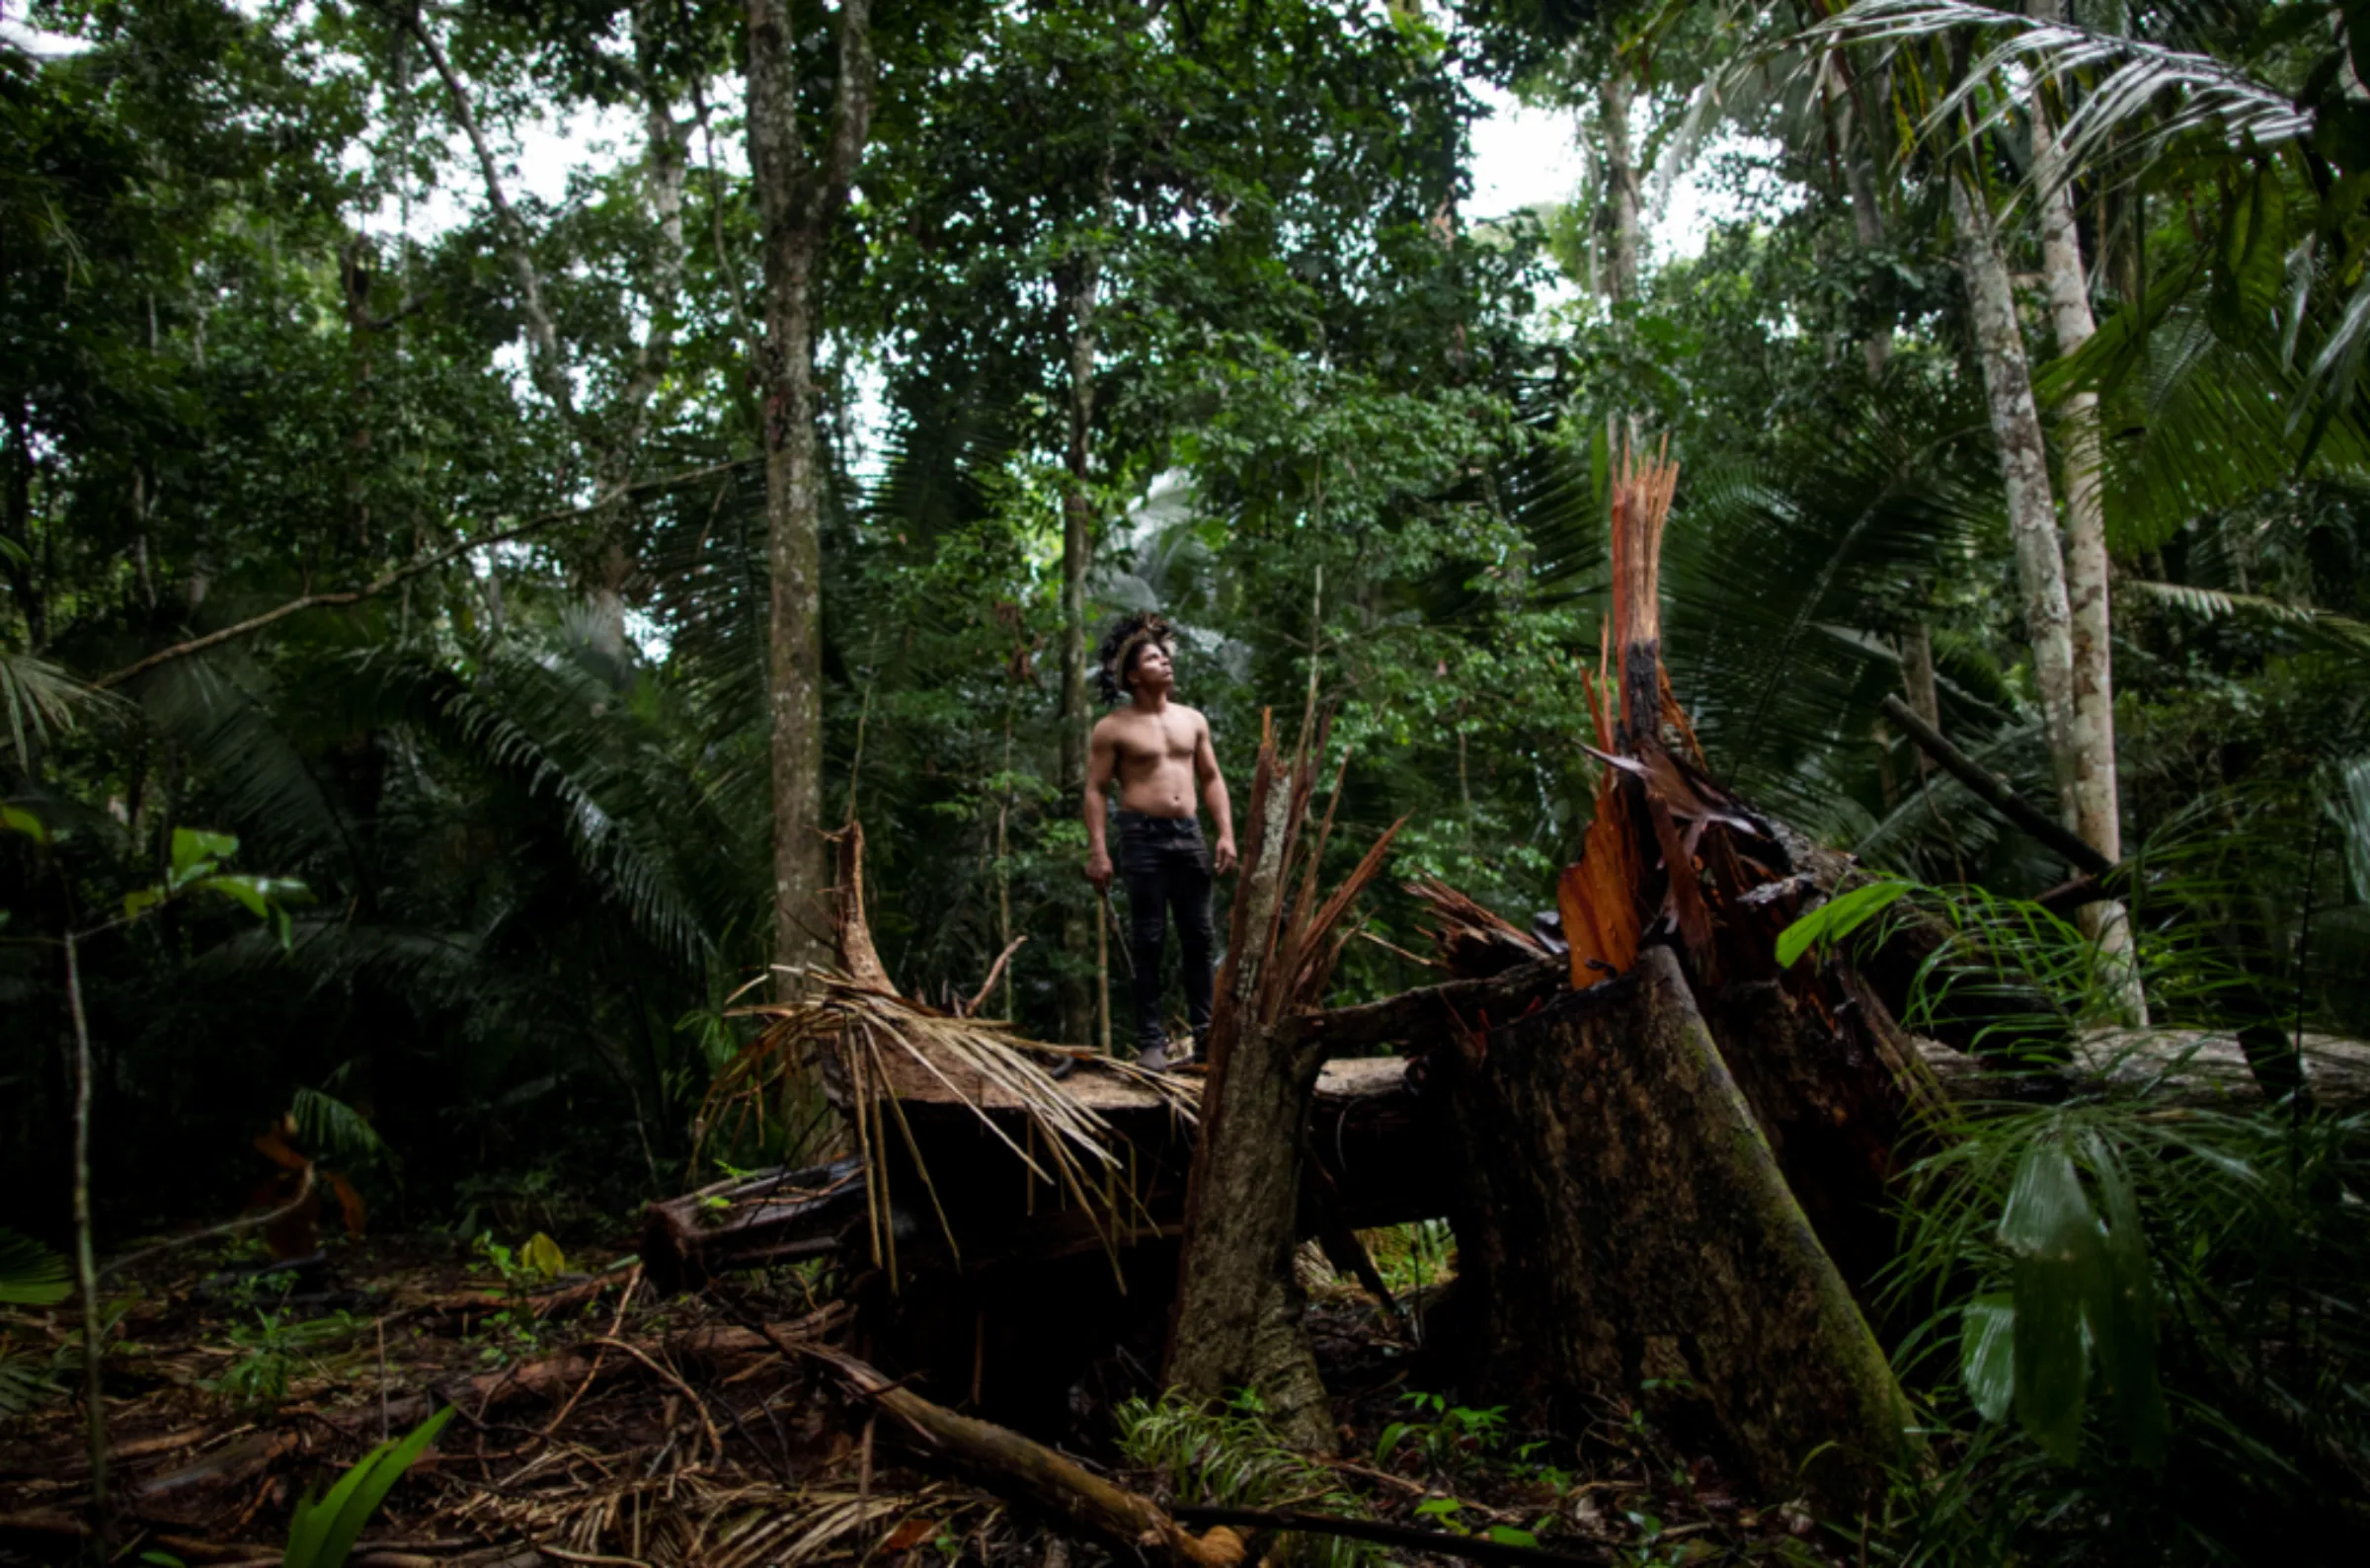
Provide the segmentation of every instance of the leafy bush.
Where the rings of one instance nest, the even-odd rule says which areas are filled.
[[[1905,1481],[1908,1562],[2213,1560],[2307,1526],[2324,1539],[2370,1526],[2359,1479],[2370,1467],[2370,1223],[2358,1197],[2370,1175],[2370,1117],[2320,1112],[2255,1059],[2264,1100],[2206,1109],[2179,1099],[2164,1076],[2048,1107],[1978,1107],[1909,1171],[1901,1192],[1902,1246],[1887,1285],[1891,1305],[1916,1326],[1896,1351],[1906,1381],[1928,1398],[1945,1470]],[[1923,978],[1913,1017],[1981,997],[1987,1049],[2009,1057],[2057,1055],[2071,1030],[2108,1014],[2096,953],[2073,926],[2034,905],[1973,893],[1917,890],[1916,903],[1951,931]],[[2238,1016],[2260,986],[2189,934],[2200,926],[2196,889],[2168,878],[2151,895],[2192,917],[2148,936],[2141,949],[2151,999],[2206,1022]],[[2123,1035],[2134,1044],[2179,1045],[2160,1029]]]

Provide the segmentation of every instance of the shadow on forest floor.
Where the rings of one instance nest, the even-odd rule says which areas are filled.
[[[919,1456],[806,1357],[782,1354],[800,1339],[847,1338],[851,1314],[817,1272],[778,1271],[738,1298],[767,1324],[760,1334],[703,1295],[657,1299],[630,1262],[533,1284],[521,1262],[498,1250],[467,1261],[452,1244],[376,1240],[290,1275],[199,1278],[185,1256],[118,1288],[107,1372],[117,1561],[277,1564],[293,1506],[388,1435],[400,1436],[439,1404],[456,1407],[438,1442],[395,1488],[350,1561],[357,1565],[621,1563],[731,1565],[859,1563],[1098,1564],[1107,1553],[1008,1508],[994,1495],[916,1467]],[[1326,1510],[1529,1546],[1579,1560],[1642,1565],[1738,1558],[1829,1563],[1855,1554],[1796,1508],[1733,1496],[1707,1462],[1673,1450],[1640,1416],[1613,1409],[1586,1435],[1509,1431],[1500,1412],[1458,1406],[1423,1387],[1421,1350],[1393,1318],[1318,1265],[1310,1271],[1311,1328],[1341,1424],[1342,1457],[1323,1466]],[[56,1391],[0,1431],[0,1564],[68,1561],[83,1552],[90,1478],[77,1403]],[[1193,1473],[1126,1457],[1114,1412],[1079,1395],[1060,1447],[1091,1467],[1166,1504],[1203,1503],[1238,1421],[1211,1423]],[[59,1388],[75,1382],[71,1305],[0,1318],[17,1349],[52,1356]],[[1304,1540],[1300,1549],[1252,1537],[1264,1560],[1447,1562],[1431,1552]],[[1266,1507],[1306,1507],[1313,1497],[1264,1497]],[[959,1407],[962,1390],[918,1390]]]

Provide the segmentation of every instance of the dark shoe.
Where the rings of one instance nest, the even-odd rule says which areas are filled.
[[[1140,1051],[1137,1060],[1138,1065],[1151,1071],[1162,1072],[1168,1070],[1169,1064],[1165,1043],[1145,1048]]]
[[[1067,1077],[1076,1069],[1078,1058],[1067,1055],[1062,1055],[1055,1058],[1045,1069],[1048,1077],[1058,1082]]]

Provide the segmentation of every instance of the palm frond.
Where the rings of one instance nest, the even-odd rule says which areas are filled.
[[[1906,45],[1962,30],[1986,30],[2001,35],[1935,105],[1917,131],[1923,138],[1948,126],[1979,93],[1989,97],[1969,135],[1981,135],[2017,112],[2038,80],[2063,85],[2078,74],[2097,77],[2060,130],[2055,178],[2063,182],[2094,173],[2101,155],[2129,146],[2145,163],[2187,132],[2210,129],[2229,146],[2249,140],[2264,146],[2300,139],[2312,130],[2315,117],[2285,94],[2209,55],[2058,22],[2043,22],[1962,0],[1857,0],[1849,9],[1804,31],[1802,41],[1836,47]]]
[[[535,797],[548,791],[560,809],[562,828],[580,864],[619,899],[636,927],[694,967],[707,963],[719,933],[735,923],[750,887],[747,868],[762,860],[749,841],[720,819],[695,778],[671,754],[665,735],[635,712],[632,701],[588,666],[563,652],[506,646],[485,651],[473,680],[429,661],[396,656],[373,658],[376,678],[405,696],[413,720]]]
[[[717,1076],[701,1125],[714,1129],[734,1114],[762,1115],[768,1097],[819,1065],[851,1119],[866,1162],[874,1258],[894,1271],[896,1238],[888,1194],[889,1121],[894,1120],[950,1248],[960,1248],[901,1102],[908,1095],[962,1106],[1039,1181],[1053,1186],[1091,1215],[1108,1250],[1141,1206],[1134,1190],[1120,1191],[1129,1169],[1118,1135],[1105,1118],[1050,1076],[1048,1068],[1076,1053],[1024,1040],[998,1021],[953,1017],[822,970],[803,974],[811,991],[797,1000],[743,1008],[738,1015],[768,1019],[764,1035]],[[1095,1058],[1090,1064],[1148,1090],[1178,1118],[1193,1120],[1196,1098],[1174,1080],[1124,1061]],[[996,1118],[1014,1112],[1030,1131],[1026,1147]]]
[[[2178,608],[2208,621],[2246,616],[2293,628],[2322,649],[2358,661],[2370,659],[2370,625],[2336,613],[2261,594],[2144,580],[2131,580],[2118,585],[2119,590],[2133,592]]]
[[[317,1157],[345,1162],[368,1161],[384,1154],[387,1150],[375,1129],[346,1102],[319,1090],[300,1086],[293,1093],[289,1112],[296,1120],[301,1147]]]
[[[55,1370],[49,1361],[0,1350],[0,1417],[15,1417],[58,1393]]]
[[[5,708],[10,739],[21,761],[31,757],[30,745],[43,742],[51,731],[71,731],[82,707],[114,703],[120,700],[79,681],[55,666],[28,654],[0,649],[0,706]]]
[[[0,1304],[48,1305],[64,1299],[70,1292],[66,1259],[62,1255],[33,1239],[11,1229],[0,1227]]]
[[[309,871],[334,866],[349,886],[360,887],[367,878],[356,854],[352,823],[291,732],[281,689],[243,650],[225,650],[162,666],[139,683],[137,698],[152,724],[186,750],[224,826],[237,829],[253,855],[263,855],[275,870]]]
[[[1666,644],[1674,688],[1691,712],[1702,743],[1723,772],[1807,828],[1816,826],[1833,793],[1801,772],[1801,763],[1870,732],[1881,697],[1899,684],[1898,659],[1887,637],[1922,612],[1927,586],[1966,557],[1996,514],[1997,479],[1982,416],[1956,392],[1897,381],[1863,399],[1843,405],[1774,458],[1750,469],[1698,469],[1665,541]]]

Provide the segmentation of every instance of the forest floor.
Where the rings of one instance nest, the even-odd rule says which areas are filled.
[[[507,1253],[468,1258],[451,1242],[375,1241],[338,1251],[317,1271],[255,1278],[182,1255],[114,1288],[106,1400],[118,1562],[277,1564],[293,1507],[388,1436],[401,1437],[438,1403],[457,1413],[365,1529],[355,1565],[702,1564],[1092,1565],[1107,1554],[940,1472],[796,1347],[841,1334],[849,1309],[818,1292],[817,1271],[782,1272],[729,1299],[656,1296],[630,1263],[538,1284]],[[1343,1430],[1343,1458],[1329,1462],[1321,1509],[1538,1547],[1576,1560],[1643,1565],[1750,1559],[1812,1563],[1864,1560],[1865,1544],[1822,1531],[1798,1507],[1736,1498],[1706,1461],[1678,1452],[1633,1412],[1613,1408],[1584,1436],[1509,1432],[1497,1411],[1463,1408],[1421,1391],[1419,1350],[1399,1320],[1319,1269],[1311,1279],[1311,1326]],[[90,1481],[77,1385],[76,1312],[68,1305],[0,1314],[14,1353],[50,1357],[57,1390],[0,1429],[0,1564],[69,1561],[84,1554]],[[1214,1423],[1195,1466],[1130,1466],[1109,1411],[1073,1402],[1074,1430],[1047,1437],[1089,1467],[1160,1501],[1308,1508],[1315,1499],[1228,1496],[1225,1423]],[[1263,1560],[1449,1562],[1433,1551],[1327,1543],[1297,1551],[1252,1538]],[[957,1406],[960,1391],[917,1390]]]

